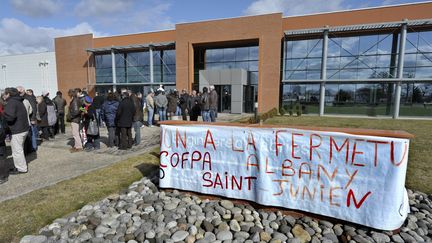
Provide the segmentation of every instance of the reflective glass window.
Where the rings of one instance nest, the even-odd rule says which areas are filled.
[[[317,114],[319,111],[319,106],[320,84],[289,84],[287,83],[282,86],[282,104],[283,108],[289,112],[297,113],[295,111],[300,108],[303,114]]]
[[[401,93],[400,112],[400,116],[405,116],[428,117],[432,117],[432,82],[424,83],[418,82],[407,82],[403,83],[402,82]]]

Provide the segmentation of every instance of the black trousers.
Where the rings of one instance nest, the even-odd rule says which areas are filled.
[[[42,133],[41,137],[44,139],[48,140],[50,136],[50,127],[48,126],[46,127],[40,127],[41,131],[42,129]]]
[[[182,118],[182,120],[187,121],[187,112],[186,108],[181,108]]]
[[[57,119],[57,123],[55,125],[55,134],[58,134],[60,132],[64,134],[65,134],[65,115],[63,113],[59,113]]]
[[[120,128],[120,144],[119,149],[123,149],[123,150],[131,148],[133,144],[132,132],[130,131],[132,130],[130,126],[129,128]]]
[[[4,179],[8,177],[9,175],[9,167],[6,160],[6,144],[4,140],[2,141],[0,141],[0,179]]]

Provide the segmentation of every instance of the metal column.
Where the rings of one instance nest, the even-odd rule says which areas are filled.
[[[154,67],[153,60],[153,48],[151,45],[149,48],[149,55],[150,61],[149,59],[150,67],[150,82],[153,83],[154,83],[154,74],[153,65]]]
[[[322,81],[320,85],[320,96],[319,111],[319,115],[322,116],[324,115],[325,101],[325,82],[327,74],[327,63],[328,43],[328,30],[324,30],[322,49],[322,56],[321,75],[321,79]]]
[[[396,87],[394,105],[394,109],[393,118],[396,119],[399,117],[400,104],[401,92],[401,84],[403,76],[404,60],[405,52],[405,48],[407,29],[407,23],[403,23],[401,26],[401,33],[399,51],[398,59],[397,76],[398,82],[397,80]],[[408,20],[404,20],[405,22]]]
[[[112,70],[113,86],[113,92],[116,92],[116,82],[117,84],[116,77],[116,69],[115,54],[114,49],[111,49],[112,66]]]

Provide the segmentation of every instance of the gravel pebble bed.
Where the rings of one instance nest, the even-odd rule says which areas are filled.
[[[176,242],[196,243],[213,242],[269,242],[273,243],[284,242],[294,243],[313,242],[432,242],[432,196],[419,192],[408,191],[411,211],[405,223],[398,232],[381,231],[344,222],[338,223],[334,220],[321,220],[306,216],[295,218],[289,215],[285,215],[280,211],[273,212],[265,209],[256,209],[249,205],[236,204],[229,200],[209,200],[175,190],[159,190],[157,186],[158,174],[148,178],[144,178],[132,184],[129,188],[119,195],[112,195],[94,204],[85,206],[67,217],[57,219],[51,224],[46,226],[39,231],[39,235],[27,235],[21,239],[21,243],[58,242],[92,242],[96,243],[115,242],[165,242],[169,243]]]

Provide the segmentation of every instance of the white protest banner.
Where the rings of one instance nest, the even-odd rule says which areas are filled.
[[[250,200],[263,205],[284,207],[332,217],[384,230],[394,230],[402,225],[409,211],[407,192],[404,186],[408,159],[409,140],[405,138],[355,135],[344,133],[282,128],[262,128],[227,126],[176,125],[162,125],[160,168],[160,188],[174,188],[202,193],[219,195],[231,198]]]

